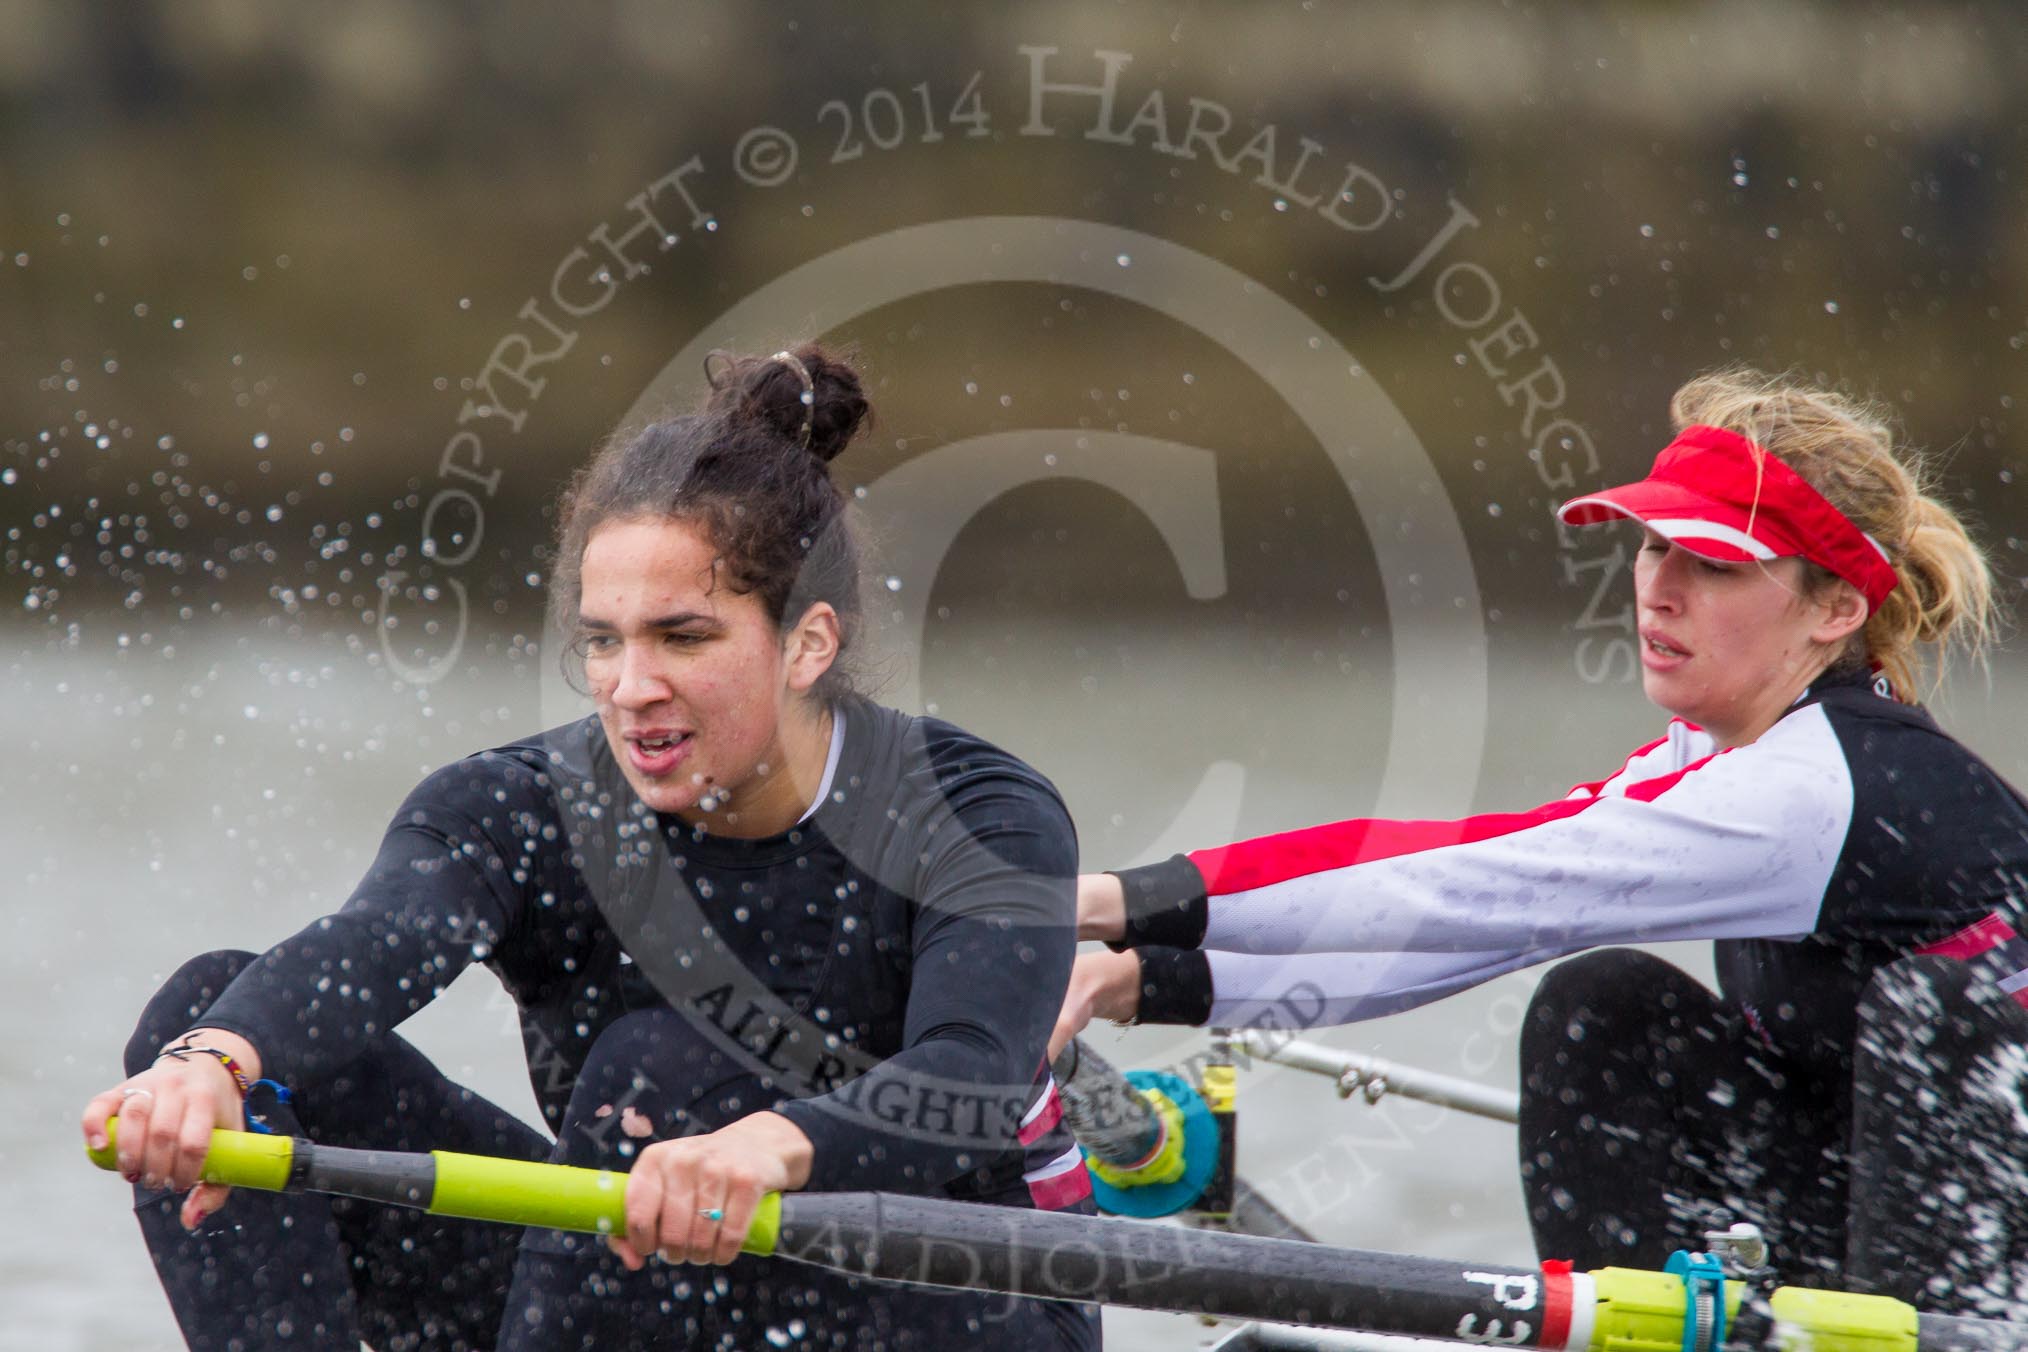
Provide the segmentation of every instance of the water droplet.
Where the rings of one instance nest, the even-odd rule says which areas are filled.
[[[257,719],[259,712],[257,706],[249,704],[243,707],[243,715],[246,719],[250,720]]]
[[[898,592],[902,587],[902,582],[899,577],[890,575],[884,580],[886,588],[891,592]]]
[[[1639,232],[1643,238],[1653,238],[1655,234],[1655,228],[1650,224],[1642,224],[1639,228]]]
[[[252,440],[253,446],[257,449],[266,449],[269,444],[269,439],[266,433],[256,433]]]
[[[1117,255],[1115,260],[1117,265],[1123,268],[1127,267],[1131,265],[1131,258],[1129,254],[1123,253]]]
[[[1835,314],[1839,313],[1839,304],[1834,300],[1826,300],[1824,307],[1826,312],[1830,314]]]
[[[284,515],[283,508],[279,505],[270,505],[266,510],[266,519],[270,522],[278,522],[282,520]]]

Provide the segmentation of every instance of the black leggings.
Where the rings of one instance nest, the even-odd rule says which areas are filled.
[[[650,1264],[631,1274],[594,1238],[440,1218],[352,1199],[239,1191],[192,1236],[177,1221],[178,1198],[136,1187],[136,1213],[184,1336],[193,1349],[357,1349],[363,1339],[380,1352],[470,1349],[843,1348],[1096,1349],[1098,1320],[1093,1307],[865,1282],[783,1260],[743,1257],[724,1267]],[[773,1097],[670,1010],[624,1015],[601,1034],[589,1051],[556,1142],[447,1078],[398,1036],[277,1113],[277,1128],[327,1144],[403,1151],[441,1149],[625,1169],[647,1139],[707,1130],[771,1105]],[[152,1000],[127,1051],[129,1074],[149,1064],[158,1048],[196,1023],[251,954],[214,952],[184,965]]]
[[[189,1347],[209,1352],[278,1346],[357,1352],[362,1339],[379,1351],[492,1348],[521,1235],[511,1227],[444,1219],[352,1199],[239,1191],[192,1235],[178,1222],[179,1197],[135,1186],[135,1208],[152,1258]],[[359,1060],[290,1108],[275,1108],[268,1119],[279,1130],[331,1145],[404,1151],[451,1150],[543,1161],[552,1149],[545,1135],[479,1096],[452,1083],[406,1040],[389,1036],[375,1057]],[[161,1047],[195,1024],[252,955],[222,951],[195,958],[172,976],[147,1007],[125,1054],[128,1074],[147,1068]]]
[[[1762,1227],[1784,1281],[1891,1295],[1933,1312],[2016,1316],[2028,1266],[2028,1200],[2021,1183],[2021,1122],[2028,1122],[2028,1018],[1978,967],[1944,958],[1904,958],[1877,973],[1861,1004],[1851,1081],[1828,1084],[1767,1048],[1734,1008],[1675,967],[1641,952],[1605,949],[1573,959],[1549,971],[1531,1003],[1521,1042],[1523,1081],[1519,1134],[1523,1186],[1538,1253],[1590,1268],[1612,1265],[1659,1269],[1675,1248],[1702,1249],[1704,1231],[1742,1220]]]

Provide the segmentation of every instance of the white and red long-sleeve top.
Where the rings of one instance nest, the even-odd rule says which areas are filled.
[[[1128,896],[1128,943],[1144,949],[1144,1021],[1294,1025],[1350,1022],[1398,1011],[1578,949],[1617,943],[1714,939],[1720,983],[1778,1046],[1809,1056],[1846,1050],[1858,997],[1875,968],[1998,915],[2011,922],[2028,890],[2028,808],[2014,790],[1917,707],[1898,703],[1862,676],[1826,676],[1753,744],[1720,750],[1703,730],[1676,719],[1663,737],[1635,751],[1615,774],[1532,810],[1439,821],[1352,819],[1192,853],[1120,874]]]

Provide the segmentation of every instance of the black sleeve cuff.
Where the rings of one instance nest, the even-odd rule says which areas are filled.
[[[1113,872],[1121,881],[1125,897],[1126,926],[1123,941],[1109,945],[1116,951],[1150,945],[1189,949],[1199,948],[1205,935],[1209,916],[1205,879],[1187,856],[1180,854],[1162,862]]]
[[[1135,1020],[1139,1024],[1175,1024],[1201,1026],[1209,1022],[1213,999],[1212,980],[1208,955],[1200,950],[1186,950],[1167,947],[1144,947],[1136,950],[1141,964],[1140,1001]]]

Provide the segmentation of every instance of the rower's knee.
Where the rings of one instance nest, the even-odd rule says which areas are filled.
[[[124,1051],[125,1075],[139,1074],[155,1061],[161,1048],[201,1022],[205,1014],[230,982],[255,958],[251,953],[235,950],[220,950],[196,956],[176,971],[161,987],[146,1006]]]
[[[1678,987],[1690,978],[1666,961],[1634,949],[1610,948],[1582,952],[1552,967],[1544,974],[1530,1001],[1524,1036],[1566,1039],[1573,1023],[1632,1006],[1670,1005],[1677,997]]]

